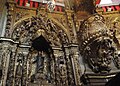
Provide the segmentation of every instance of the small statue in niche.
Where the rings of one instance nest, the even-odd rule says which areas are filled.
[[[18,59],[17,62],[16,77],[16,85],[20,86],[22,83],[21,78],[22,80],[22,74],[23,70],[22,63],[22,59]]]
[[[21,76],[22,76],[23,65],[24,57],[23,53],[19,53],[18,55],[17,64],[16,75]]]
[[[44,64],[44,57],[42,56],[42,52],[38,51],[34,51],[32,61],[31,59],[32,63],[32,67],[31,76],[31,81],[32,83],[38,79],[39,77],[39,73],[42,74],[43,74]]]
[[[60,65],[60,76],[61,82],[61,86],[66,86],[67,84],[66,79],[67,81],[67,77],[66,74],[67,76],[66,72],[66,68],[65,63],[64,65]]]
[[[44,64],[44,57],[43,57],[41,52],[38,52],[37,56],[36,56],[34,61],[32,62],[35,63],[36,63],[36,73],[41,72],[43,72]]]
[[[67,76],[66,71],[66,67],[65,62],[63,56],[60,56],[59,59],[59,68],[60,80],[60,86],[66,86],[67,84],[66,79],[67,81],[67,77],[66,74]]]
[[[33,69],[33,71],[31,75],[31,82],[33,82],[39,80],[45,80],[49,82],[50,84],[51,82],[51,72],[49,68],[50,66],[49,61],[50,61],[48,57],[47,59],[46,53],[42,51],[39,51],[35,53],[32,63],[33,63],[33,67],[32,65]]]
[[[21,76],[22,74],[22,61],[20,60],[16,61],[19,62],[17,64],[16,75]]]

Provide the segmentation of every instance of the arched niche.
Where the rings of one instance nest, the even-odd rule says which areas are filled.
[[[19,65],[20,64],[24,64],[24,73],[26,70],[27,77],[24,77],[28,80],[24,80],[30,85],[34,83],[34,80],[37,80],[38,84],[45,85],[45,83],[48,83],[47,85],[51,83],[52,84],[57,84],[61,83],[60,81],[59,83],[55,82],[58,81],[59,77],[54,75],[60,70],[55,69],[56,65],[58,64],[60,64],[56,62],[60,59],[58,58],[61,57],[65,60],[65,50],[62,48],[66,45],[69,44],[69,38],[65,30],[51,20],[46,17],[45,17],[39,16],[41,17],[34,17],[26,19],[22,21],[17,24],[16,25],[13,30],[11,37],[14,41],[18,43],[18,50],[16,53],[16,54],[20,52],[23,53],[23,50],[24,52],[25,48],[26,47],[27,48],[28,51],[25,51],[27,54],[25,59],[23,62],[23,63],[20,61],[21,63],[17,62],[17,56],[16,61]],[[20,78],[19,71],[17,75],[17,72],[15,76],[15,82],[19,84],[21,82],[19,78]],[[65,77],[67,77],[66,70],[67,72],[66,65],[65,61],[64,64],[62,64],[65,69],[63,72],[65,72]],[[64,82],[67,82],[67,78],[63,80],[65,81]],[[40,64],[40,69],[43,71],[39,71],[39,66]],[[41,59],[41,63],[39,62],[40,60],[38,59]],[[43,81],[44,83],[40,82],[39,81]],[[16,69],[13,71],[17,71]],[[25,47],[24,48],[23,47],[24,45]],[[29,46],[30,47],[27,47],[26,46]],[[14,67],[17,68],[17,66]],[[64,83],[66,84],[68,83]],[[55,49],[56,48],[58,49]],[[35,60],[36,59],[38,60]],[[56,78],[56,81],[55,80]]]
[[[29,66],[30,70],[31,70],[29,74],[31,75],[29,75],[30,79],[29,77],[30,81],[29,84],[36,84],[34,83],[38,84],[40,84],[43,83],[39,81],[44,81],[44,82],[53,84],[53,78],[51,77],[55,76],[53,74],[54,70],[52,69],[55,62],[54,59],[53,51],[52,48],[47,40],[41,35],[40,36],[32,40],[32,44],[31,49],[29,55],[30,64]]]

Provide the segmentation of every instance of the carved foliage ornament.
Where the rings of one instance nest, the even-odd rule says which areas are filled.
[[[21,22],[17,27],[16,26],[12,34],[12,38],[16,41],[20,41],[18,42],[25,44],[23,43],[30,44],[33,39],[41,35],[48,40],[49,40],[50,43],[51,41],[51,45],[55,46],[59,46],[62,44],[60,43],[67,42],[68,42],[68,38],[66,34],[62,29],[57,27],[57,25],[56,25],[52,22],[53,21],[45,17],[34,17],[30,18]]]

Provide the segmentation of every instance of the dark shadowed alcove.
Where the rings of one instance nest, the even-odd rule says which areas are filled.
[[[43,36],[41,36],[37,37],[37,38],[33,40],[32,45],[32,46],[35,50],[40,51],[48,52],[48,51],[50,48],[50,46],[48,42]]]
[[[31,77],[31,83],[29,83],[33,85],[35,84],[44,85],[42,84],[47,85],[52,84],[51,80],[51,76],[53,75],[51,75],[53,71],[51,68],[52,63],[53,63],[52,59],[51,59],[53,55],[52,50],[52,49],[49,42],[42,36],[42,35],[38,37],[33,40],[32,43],[33,52],[36,51],[38,52],[34,53],[35,55],[34,57],[34,55],[31,57],[35,59],[31,60],[31,61],[34,63],[30,64],[35,66],[30,69],[35,70],[32,74]],[[44,81],[44,83],[41,82]]]

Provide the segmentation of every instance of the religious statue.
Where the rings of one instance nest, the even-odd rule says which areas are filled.
[[[47,58],[47,54],[45,52],[41,51],[37,51],[36,54],[35,54],[33,59],[31,60],[33,60],[32,63],[33,63],[32,66],[32,71],[33,69],[31,76],[31,82],[37,81],[40,80],[44,80],[49,83],[51,83],[51,75],[50,64],[49,60],[50,61],[48,56]]]
[[[44,64],[44,56],[43,58],[41,52],[38,52],[38,55],[36,56],[34,61],[32,62],[35,63],[36,63],[36,73],[41,72],[43,72]]]
[[[22,74],[23,70],[22,61],[21,59],[18,59],[17,63],[16,76],[16,80],[15,78],[16,84],[17,86],[21,86],[22,82],[22,76],[23,72]]]

